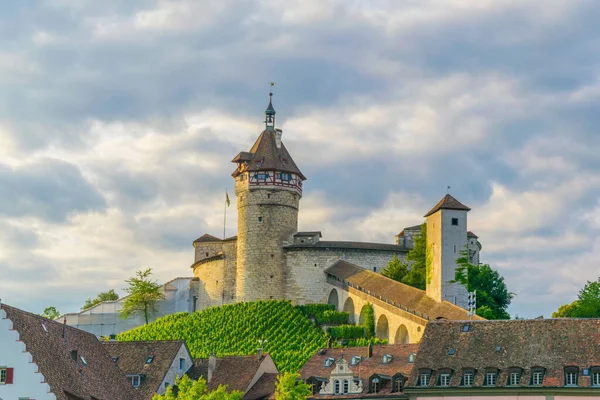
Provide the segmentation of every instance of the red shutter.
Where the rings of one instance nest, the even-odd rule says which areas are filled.
[[[13,384],[13,373],[14,369],[12,368],[7,368],[6,371],[6,379],[5,383],[8,384]]]

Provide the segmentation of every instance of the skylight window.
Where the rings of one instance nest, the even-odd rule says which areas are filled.
[[[393,358],[393,356],[389,354],[385,354],[382,360],[383,364],[387,364],[391,362]]]
[[[112,357],[112,361],[115,363],[117,363],[119,359],[119,357]]]
[[[470,330],[470,326],[469,324],[465,324],[464,326],[463,324],[462,331],[463,332],[469,332]]]
[[[48,331],[47,326],[43,323],[42,322],[42,327],[45,332],[48,333]]]
[[[451,348],[448,351],[448,355],[452,356],[455,355],[455,349]]]
[[[83,364],[83,365],[87,365],[87,363],[86,359],[82,356],[80,354],[80,359]]]
[[[149,364],[153,362],[154,358],[153,354],[152,356],[151,354],[146,360],[146,364]]]

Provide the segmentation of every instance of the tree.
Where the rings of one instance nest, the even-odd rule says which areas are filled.
[[[396,254],[394,254],[393,259],[388,263],[387,267],[382,270],[382,275],[395,280],[401,282],[408,272],[408,265],[397,258]]]
[[[466,286],[469,292],[476,291],[476,297],[477,307],[476,314],[487,319],[510,319],[510,316],[506,310],[515,294],[510,293],[507,288],[503,277],[495,270],[486,264],[474,265],[469,262],[468,250],[466,249],[460,252],[460,256],[457,260],[456,276],[454,281],[462,284]]]
[[[287,372],[279,376],[276,383],[275,394],[275,400],[303,400],[312,395],[312,393],[309,385],[300,380],[300,375],[296,373]]]
[[[111,289],[108,291],[99,293],[94,299],[88,298],[81,310],[85,310],[94,306],[104,301],[115,301],[119,299],[119,298],[118,294],[113,290],[115,289]]]
[[[428,270],[427,263],[428,265],[427,248],[427,233],[426,224],[422,224],[420,234],[416,235],[413,240],[413,247],[407,254],[406,259],[408,263],[407,267],[408,271],[402,280],[402,282],[409,285],[420,289],[425,290],[428,276]]]
[[[587,281],[583,288],[579,292],[578,299],[571,303],[560,306],[557,311],[552,314],[552,318],[596,318],[600,317],[600,278],[596,281]]]
[[[221,385],[215,390],[211,392],[208,392],[206,381],[201,376],[197,381],[193,381],[186,375],[180,378],[177,376],[175,385],[177,388],[177,394],[175,395],[173,387],[169,386],[164,395],[155,394],[152,400],[241,400],[243,393],[239,391],[228,392],[226,386]]]
[[[49,319],[53,320],[59,317],[60,315],[59,311],[53,306],[50,306],[46,308],[45,307],[44,312],[40,315],[42,316]]]
[[[152,273],[150,268],[143,271],[140,270],[136,271],[136,276],[125,281],[130,285],[125,290],[128,294],[124,301],[120,316],[125,319],[132,315],[142,315],[146,324],[148,324],[149,320],[157,311],[157,302],[164,299],[164,295],[160,292],[161,285],[149,278]]]
[[[363,323],[365,328],[366,338],[370,338],[375,336],[375,319],[373,306],[369,302],[363,306],[364,310],[364,319]]]

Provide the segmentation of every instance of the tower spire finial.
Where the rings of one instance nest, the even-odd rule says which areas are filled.
[[[266,129],[269,130],[273,131],[274,130],[275,120],[275,115],[276,113],[273,107],[272,102],[272,98],[273,94],[271,90],[269,93],[269,103],[267,108],[265,111],[266,120],[265,118]],[[270,87],[272,88],[275,84],[274,82],[270,82]]]

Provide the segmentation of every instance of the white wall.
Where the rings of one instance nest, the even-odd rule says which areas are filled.
[[[193,365],[193,361],[191,357],[184,344],[182,344],[180,349],[178,352],[165,377],[157,391],[157,393],[162,394],[166,393],[165,381],[172,387],[175,383],[176,377],[180,377]],[[181,357],[185,359],[185,364],[183,369],[180,369],[180,365],[179,361]]]
[[[467,289],[461,284],[448,282],[455,279],[456,267],[456,261],[460,256],[460,252],[466,249],[467,243],[467,212],[460,210],[449,210],[443,209],[440,211],[442,228],[441,237],[442,275],[442,300],[446,300],[456,304],[467,309],[468,297]],[[458,219],[458,226],[452,225],[452,218]]]
[[[6,400],[10,400],[22,398],[28,398],[38,400],[56,400],[56,396],[50,392],[50,388],[48,384],[42,382],[45,380],[42,374],[38,372],[37,364],[33,363],[31,354],[26,351],[25,343],[19,341],[19,333],[13,330],[12,321],[8,320],[4,310],[0,309],[0,367],[5,367],[14,368],[13,384],[0,384],[0,399]]]
[[[119,316],[125,297],[115,301],[109,301],[103,302],[87,310],[77,313],[72,313],[63,315],[67,318],[67,324],[98,336],[108,336],[117,334],[134,328],[143,325],[145,322],[142,316],[131,317],[125,320]],[[152,319],[179,312],[191,312],[193,308],[193,298],[195,290],[192,287],[194,283],[191,278],[177,278],[161,287],[161,292],[165,295],[165,299],[159,302],[158,307],[158,312]]]

